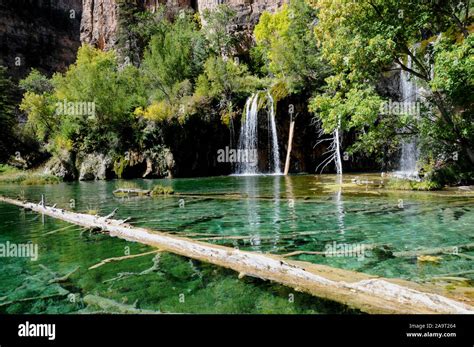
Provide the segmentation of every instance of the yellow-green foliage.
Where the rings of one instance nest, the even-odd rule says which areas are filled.
[[[289,4],[285,4],[275,13],[264,12],[255,28],[254,33],[257,44],[254,51],[257,56],[261,57],[266,64],[264,70],[268,70],[276,79],[285,81],[286,87],[292,94],[305,89],[313,91],[321,86],[327,71],[326,65],[321,59],[321,55],[312,29],[316,20],[316,10],[312,8],[303,0],[292,0]]]
[[[49,135],[57,129],[57,120],[54,119],[54,105],[52,104],[51,97],[45,94],[36,94],[36,93],[27,91],[24,95],[20,106],[20,110],[24,111],[28,116],[27,126],[32,129],[38,138],[38,139],[42,141],[48,138]]]
[[[281,72],[283,67],[282,64],[285,60],[284,54],[292,53],[286,49],[285,44],[288,40],[288,32],[290,25],[290,12],[287,4],[284,4],[279,11],[274,14],[272,14],[266,11],[262,14],[258,23],[255,28],[254,33],[257,44],[269,47],[267,55],[270,62],[269,67],[270,71],[277,72]]]
[[[288,86],[286,82],[282,80],[278,81],[271,87],[270,92],[276,104],[279,100],[285,99],[284,98],[289,95],[289,93]]]
[[[126,158],[122,157],[116,159],[114,163],[113,171],[114,171],[118,178],[122,178],[123,170],[128,166],[129,162]]]
[[[13,174],[18,173],[22,171],[12,166],[4,164],[0,164],[0,175],[1,175]]]
[[[152,190],[151,193],[152,196],[163,195],[170,195],[174,194],[174,190],[170,187],[168,187],[160,185],[155,185]]]
[[[135,182],[131,181],[120,181],[117,186],[117,189],[141,189],[139,185]]]
[[[212,98],[224,95],[229,95],[233,93],[246,92],[250,91],[257,80],[253,80],[249,74],[247,66],[231,59],[225,60],[221,57],[211,57],[206,62],[204,66],[205,72],[199,76],[195,94]]]

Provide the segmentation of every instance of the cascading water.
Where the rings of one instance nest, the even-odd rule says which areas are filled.
[[[280,162],[279,151],[278,139],[276,127],[274,108],[274,101],[270,93],[267,91],[267,97],[269,101],[268,119],[269,123],[269,138],[271,138],[271,158],[270,167],[273,171],[274,174],[281,174]]]
[[[258,153],[258,107],[259,93],[257,92],[248,98],[245,107],[245,120],[242,122],[240,136],[238,144],[238,150],[242,153]],[[269,156],[269,173],[274,174],[281,174],[278,140],[276,128],[274,109],[274,103],[273,99],[269,93],[265,94],[268,99],[268,106]],[[256,155],[255,161],[246,161],[238,162],[235,173],[242,175],[255,175],[260,173],[258,167],[258,155]]]
[[[245,121],[242,122],[238,146],[238,150],[244,153],[249,153],[258,151],[258,130],[257,132],[258,121],[257,117],[258,111],[258,92],[247,99],[245,107]],[[258,173],[258,161],[241,161],[237,163],[237,174],[253,175]]]
[[[395,175],[403,178],[414,179],[418,179],[417,161],[419,154],[417,146],[417,140],[416,136],[411,136],[408,138],[404,138],[402,141],[400,162],[399,165],[399,170],[395,172]],[[415,83],[409,79],[409,73],[401,69],[400,78],[400,89],[402,101],[405,105],[410,105],[409,109],[416,109],[416,107],[410,107],[418,101],[418,89]],[[408,68],[412,69],[412,60],[409,55],[407,64]]]

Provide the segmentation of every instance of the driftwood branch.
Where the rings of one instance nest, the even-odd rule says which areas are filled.
[[[56,283],[63,283],[68,281],[70,277],[80,269],[79,265],[78,267],[76,267],[76,268],[65,275],[60,277],[56,277],[50,280],[49,283],[49,284]]]
[[[104,217],[104,219],[109,219],[113,217],[114,215],[115,217],[115,215],[118,210],[118,208],[115,208],[111,213]]]
[[[105,259],[98,263],[90,267],[89,266],[89,270],[95,269],[109,263],[129,259],[131,259],[148,255],[158,253],[156,252],[161,252],[161,250],[154,250],[147,252],[138,254],[128,255],[129,256],[114,257]]]

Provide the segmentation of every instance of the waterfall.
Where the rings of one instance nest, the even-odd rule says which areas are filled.
[[[245,107],[245,120],[242,122],[238,146],[238,150],[246,152],[251,151],[258,151],[258,121],[257,117],[258,111],[258,92],[247,99]],[[250,175],[258,173],[258,162],[237,162],[237,173],[240,174]]]
[[[238,150],[242,153],[258,152],[258,109],[259,93],[257,92],[249,97],[246,102],[245,109],[245,120],[242,121],[238,146]],[[276,128],[274,109],[274,101],[270,94],[266,93],[267,102],[268,128],[268,132],[269,144],[268,149],[269,153],[268,158],[269,173],[274,174],[281,174],[278,140]],[[238,162],[235,174],[248,175],[255,175],[260,173],[258,167],[258,160],[251,162]]]
[[[414,179],[418,179],[417,161],[419,154],[417,146],[417,140],[416,136],[412,136],[409,138],[402,138],[401,155],[399,165],[399,170],[394,174],[403,178]],[[418,93],[418,89],[415,83],[409,80],[409,73],[401,69],[400,76],[400,89],[402,102],[406,104],[409,103],[410,105],[416,103],[418,99],[417,95]],[[411,69],[412,67],[412,60],[411,56],[408,56],[407,66]],[[413,110],[413,107],[408,108]]]
[[[280,162],[279,151],[278,139],[276,127],[274,108],[274,101],[270,93],[267,91],[267,96],[270,103],[268,113],[269,129],[270,135],[269,133],[269,138],[271,138],[271,159],[270,164],[271,164],[270,168],[272,169],[274,174],[281,174]]]
[[[335,149],[335,158],[336,172],[338,175],[342,175],[342,165],[340,149],[341,146],[340,141],[340,133],[341,121],[340,116],[338,122],[338,127],[336,128],[334,133]]]

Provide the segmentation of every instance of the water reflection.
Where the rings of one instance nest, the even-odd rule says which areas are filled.
[[[274,230],[273,236],[274,235],[272,242],[273,246],[273,250],[276,250],[278,248],[280,237],[280,229],[281,225],[280,220],[280,205],[281,201],[280,192],[280,184],[281,176],[272,176],[273,184],[273,221],[272,225]]]
[[[252,249],[256,251],[260,250],[261,243],[260,232],[260,213],[259,213],[257,200],[259,195],[259,185],[257,184],[260,179],[260,176],[243,176],[244,182],[244,190],[246,198],[246,203],[245,201],[247,216],[247,223],[249,227],[252,232],[250,241]]]
[[[337,223],[339,228],[339,232],[342,234],[346,233],[345,232],[344,214],[344,205],[342,197],[342,190],[343,176],[341,175],[337,175],[336,178],[336,185],[338,185],[338,187],[334,197],[334,199],[337,215]]]

